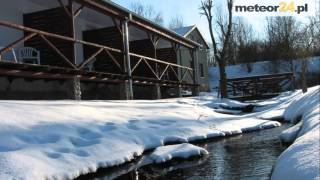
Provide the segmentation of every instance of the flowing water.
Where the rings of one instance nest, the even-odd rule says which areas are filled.
[[[276,128],[249,133],[231,137],[223,138],[208,142],[196,144],[199,146],[206,148],[210,153],[207,157],[197,158],[185,161],[177,161],[162,165],[143,165],[143,157],[131,163],[115,168],[99,172],[90,176],[90,178],[99,179],[134,180],[160,179],[167,180],[173,180],[186,179],[190,180],[223,179],[229,180],[238,179],[269,179],[271,174],[272,168],[280,154],[287,148],[279,141],[279,134],[290,126],[285,124],[283,126]]]

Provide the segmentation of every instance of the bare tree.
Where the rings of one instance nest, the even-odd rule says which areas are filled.
[[[170,21],[168,26],[170,30],[180,28],[184,26],[184,21],[182,17],[183,16],[178,16],[178,15],[174,17],[170,20]]]
[[[297,37],[298,41],[297,50],[296,49],[299,58],[301,58],[301,82],[303,93],[306,93],[308,89],[306,73],[307,59],[309,57],[313,56],[314,52],[320,48],[319,40],[320,32],[320,19],[316,19],[319,17],[310,17],[308,22],[300,31]]]
[[[242,63],[246,63],[251,64],[249,63],[256,60],[256,56],[251,55],[257,52],[251,51],[251,49],[248,49],[257,44],[252,42],[256,41],[254,40],[253,29],[251,25],[246,23],[242,18],[235,18],[233,24],[233,29],[231,33],[230,42],[228,50],[228,56],[229,56],[228,60],[228,64],[235,64],[240,62]],[[248,54],[249,52],[252,53],[252,54]]]
[[[149,5],[145,5],[139,2],[134,2],[130,4],[130,9],[137,14],[158,24],[161,25],[165,24],[164,23],[164,21],[163,16],[161,12],[157,12],[153,7],[154,6]]]
[[[267,37],[264,55],[270,60],[272,61],[273,67],[274,72],[278,72],[279,65],[278,60],[285,60],[290,61],[291,65],[291,71],[294,72],[294,68],[293,61],[296,57],[296,52],[295,47],[297,43],[297,37],[299,30],[300,25],[294,17],[272,17],[267,19],[267,25],[266,27]]]
[[[203,0],[201,3],[200,10],[201,15],[205,15],[207,19],[209,27],[210,34],[213,46],[214,56],[217,62],[218,62],[220,75],[220,89],[221,97],[224,98],[228,97],[227,88],[227,77],[225,69],[226,61],[227,48],[230,42],[230,39],[232,27],[232,14],[233,0],[227,0],[228,18],[225,22],[222,18],[218,18],[217,24],[220,29],[220,37],[216,38],[213,31],[213,19],[213,14],[212,10],[213,6],[213,0]],[[218,44],[218,43],[218,38],[220,42],[220,44]]]
[[[309,17],[309,22],[307,26],[306,27],[305,31],[307,30],[306,34],[312,39],[311,45],[310,45],[314,55],[320,54],[320,11],[317,16],[313,17]]]

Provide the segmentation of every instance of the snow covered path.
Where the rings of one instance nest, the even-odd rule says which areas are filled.
[[[279,126],[279,122],[257,119],[258,113],[247,115],[227,115],[214,112],[212,108],[222,104],[242,106],[242,104],[228,100],[221,101],[209,96],[205,97],[150,101],[83,101],[79,102],[71,101],[0,101],[0,179],[15,179],[23,178],[28,179],[61,178],[73,178],[83,174],[96,171],[100,167],[106,167],[118,165],[131,160],[136,156],[141,155],[145,150],[155,148],[171,142],[177,142],[182,143],[220,136],[236,134],[248,131]]]

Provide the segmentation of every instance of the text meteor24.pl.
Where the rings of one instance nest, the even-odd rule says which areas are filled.
[[[295,11],[298,15],[299,14],[303,12],[308,12],[308,4],[303,5],[295,6],[294,2],[286,3],[288,2],[280,2],[279,5],[275,6],[269,6],[261,5],[257,4],[248,6],[242,6],[238,5],[234,7],[236,12],[273,12],[286,13],[290,12],[294,13]]]

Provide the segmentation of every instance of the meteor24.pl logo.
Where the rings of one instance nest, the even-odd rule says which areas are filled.
[[[294,0],[288,1],[282,0],[267,0],[269,1],[263,0],[235,0],[233,8],[233,13],[234,11],[235,16],[260,16],[258,15],[265,16],[313,16],[315,13],[315,1],[317,0],[298,0],[292,1]]]

